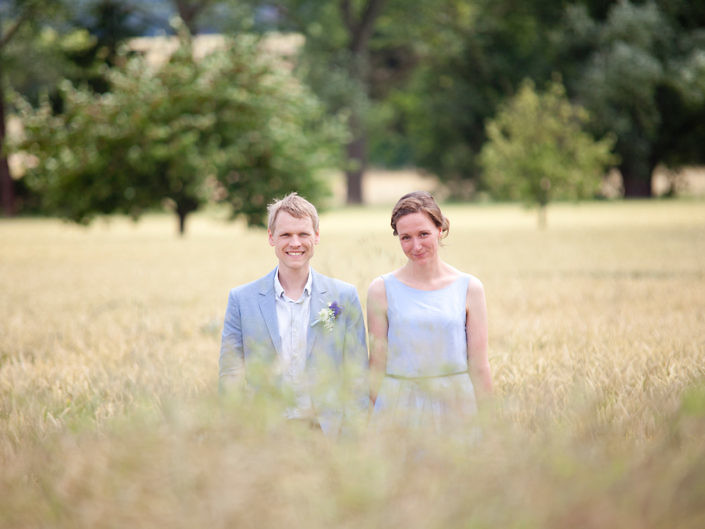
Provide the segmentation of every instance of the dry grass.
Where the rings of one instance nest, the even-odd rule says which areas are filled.
[[[178,240],[172,217],[153,216],[136,225],[120,218],[85,229],[49,220],[4,220],[0,227],[0,527],[116,528],[131,527],[368,527],[451,528],[540,527],[701,528],[705,524],[705,205],[701,200],[552,206],[549,210],[549,230],[537,232],[535,214],[513,206],[447,206],[452,229],[443,252],[449,262],[482,278],[487,291],[491,326],[491,359],[497,390],[496,402],[481,418],[483,439],[470,445],[451,440],[362,438],[332,445],[317,436],[280,424],[266,404],[222,403],[215,396],[219,334],[228,288],[266,273],[274,263],[264,235],[204,214],[193,219],[186,238]],[[403,262],[388,226],[388,207],[331,211],[325,215],[314,267],[355,283],[363,300],[371,278]]]

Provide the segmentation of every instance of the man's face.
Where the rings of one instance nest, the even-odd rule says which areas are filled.
[[[270,245],[274,247],[279,263],[279,267],[292,270],[308,269],[309,262],[314,253],[314,247],[319,241],[319,233],[314,230],[312,219],[308,217],[298,218],[284,211],[280,211],[277,216],[272,230],[268,230],[269,240]]]

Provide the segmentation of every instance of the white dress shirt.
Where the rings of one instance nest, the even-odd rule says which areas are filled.
[[[283,381],[287,389],[293,392],[295,399],[295,404],[287,409],[286,414],[287,418],[310,418],[314,416],[312,403],[305,374],[307,345],[307,336],[309,328],[310,307],[312,276],[310,272],[303,292],[298,300],[293,300],[287,297],[279,280],[278,269],[274,275],[274,284],[276,299],[276,310],[279,333],[281,340],[281,356],[279,360]]]

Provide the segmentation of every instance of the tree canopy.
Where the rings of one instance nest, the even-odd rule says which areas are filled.
[[[596,142],[584,128],[590,119],[587,113],[582,107],[571,104],[560,81],[553,81],[544,93],[537,93],[532,81],[526,80],[521,86],[516,96],[500,106],[497,116],[488,122],[487,129],[488,141],[481,152],[480,157],[487,185],[498,196],[522,201],[539,207],[539,226],[545,226],[545,210],[550,201],[556,199],[577,199],[595,196],[607,167],[617,161],[611,153],[614,141],[610,136]]]
[[[304,0],[279,0],[263,4],[275,6],[278,11],[278,26],[301,33],[306,39],[299,70],[306,81],[333,112],[344,111],[347,115],[348,141],[345,146],[345,167],[348,203],[362,203],[362,179],[368,163],[368,137],[366,123],[371,88],[370,69],[370,57],[372,41],[378,33],[377,27],[380,18],[389,7],[391,0],[372,0],[328,2],[312,2]]]
[[[459,0],[437,1],[428,19],[426,46],[419,55],[419,64],[411,78],[409,87],[396,91],[390,99],[399,117],[395,123],[409,143],[410,162],[437,175],[461,194],[462,182],[479,182],[480,170],[478,155],[486,139],[485,122],[493,117],[499,104],[515,94],[522,80],[528,78],[541,82],[550,79],[555,51],[551,44],[551,27],[555,26],[562,13],[562,2],[547,3],[533,0],[519,3],[508,0],[480,0],[470,3]]]
[[[344,138],[335,121],[327,118],[315,97],[285,70],[259,51],[256,38],[229,39],[227,47],[195,62],[187,36],[178,50],[162,67],[150,68],[141,57],[124,58],[123,65],[105,71],[111,89],[103,94],[66,82],[60,87],[64,102],[63,113],[55,114],[47,97],[36,110],[24,100],[18,99],[26,137],[15,148],[34,156],[34,163],[24,178],[42,199],[43,210],[80,222],[89,222],[95,214],[121,212],[135,217],[166,202],[179,217],[180,232],[184,232],[186,216],[212,198],[230,205],[233,216],[243,215],[250,224],[262,224],[269,200],[294,189],[316,202],[326,191],[316,172],[335,163],[336,145]]]
[[[64,2],[57,0],[4,0],[0,5],[0,148],[5,144],[7,126],[6,92],[10,86],[30,96],[36,93],[38,87],[57,82],[66,72],[68,65],[62,50],[73,48],[80,44],[74,32],[69,32],[68,38],[56,31],[49,21],[58,23],[67,17],[67,9]],[[0,204],[3,214],[9,216],[14,214],[16,209],[14,184],[5,150],[0,149]]]
[[[78,0],[74,2],[39,0],[9,0],[0,4],[0,141],[4,135],[4,89],[10,86],[35,106],[40,89],[52,92],[59,76],[72,80],[52,97],[53,110],[46,119],[70,127],[82,121],[74,115],[85,99],[119,122],[130,122],[133,132],[119,126],[104,138],[99,150],[113,149],[120,161],[129,150],[130,172],[143,178],[138,187],[129,185],[96,208],[63,204],[47,195],[54,184],[39,184],[38,172],[21,181],[40,193],[43,211],[86,219],[102,210],[139,212],[167,198],[182,218],[209,198],[226,196],[237,212],[256,218],[261,197],[249,190],[275,187],[282,178],[295,182],[295,176],[278,171],[277,156],[285,156],[306,175],[336,148],[344,153],[335,163],[347,174],[349,203],[362,201],[362,176],[369,162],[389,166],[411,165],[436,175],[460,198],[465,190],[498,192],[482,174],[481,152],[488,139],[486,124],[521,90],[523,80],[530,79],[538,91],[549,89],[554,74],[561,75],[569,99],[591,113],[588,131],[597,139],[613,134],[626,196],[650,196],[653,170],[660,164],[670,168],[705,162],[705,3],[680,0],[528,0],[518,3],[512,0],[227,0]],[[247,32],[296,31],[306,38],[295,59],[294,73],[279,85],[298,86],[288,100],[283,87],[273,96],[252,97],[257,123],[270,123],[252,134],[227,122],[218,109],[201,116],[194,106],[226,108],[227,90],[198,95],[179,85],[178,78],[196,87],[216,61],[199,66],[176,58],[150,81],[139,72],[132,75],[147,87],[158,78],[176,99],[172,109],[165,110],[158,97],[130,85],[126,77],[128,58],[116,52],[129,34],[163,32],[170,17],[180,14],[188,34],[215,30],[243,37]],[[310,125],[301,114],[320,124],[344,116],[346,136],[335,133],[337,147],[315,134],[330,127]],[[155,138],[184,158],[179,165],[143,147],[144,137]],[[75,148],[91,152],[99,139],[72,129],[57,136],[70,136]],[[9,211],[13,180],[0,156],[1,201]],[[88,130],[108,130],[108,122],[95,116],[82,122]],[[314,103],[305,113],[294,100],[314,101],[313,92],[326,108]],[[68,157],[50,157],[54,162],[38,161],[50,172],[56,163],[67,164]],[[300,109],[282,121],[291,125],[282,126],[281,106]],[[106,101],[117,101],[127,110],[111,114]],[[241,165],[226,170],[224,151]],[[142,99],[125,98],[119,91],[130,89]],[[141,100],[162,110],[136,109]],[[62,118],[64,97],[74,107]],[[291,130],[310,130],[311,142]],[[172,132],[154,133],[159,121]],[[313,154],[316,141],[329,154]],[[141,124],[141,115],[149,115],[150,127]],[[198,178],[183,176],[199,167]],[[34,112],[24,106],[23,120]],[[124,146],[132,141],[140,147],[130,150]],[[182,111],[193,121],[187,126]],[[191,73],[175,73],[178,67]]]
[[[650,196],[653,170],[659,163],[669,167],[705,162],[705,150],[699,147],[705,142],[705,62],[705,3],[699,2],[596,0],[545,2],[541,0],[527,0],[518,4],[510,0],[480,0],[470,3],[459,0],[445,0],[434,3],[436,9],[426,22],[435,29],[434,36],[425,39],[409,84],[391,93],[385,104],[391,133],[384,131],[378,136],[386,143],[390,137],[397,138],[396,151],[408,153],[407,163],[426,169],[448,183],[474,182],[473,190],[482,185],[478,155],[487,140],[485,122],[494,117],[501,102],[516,95],[523,79],[532,79],[539,88],[547,84],[555,73],[560,73],[570,98],[585,107],[593,115],[590,131],[597,138],[609,132],[615,134],[626,196]],[[381,152],[373,145],[372,153]]]
[[[650,196],[652,191],[652,174],[658,164],[676,166],[687,160],[691,163],[705,163],[705,150],[694,147],[694,141],[701,146],[705,140],[705,33],[705,7],[696,8],[688,2],[633,2],[622,0],[611,3],[603,19],[592,18],[585,7],[578,4],[567,11],[565,31],[562,41],[572,64],[577,56],[582,56],[579,66],[570,77],[565,77],[570,90],[594,116],[594,131],[598,134],[613,132],[617,138],[616,150],[621,158],[620,168],[626,196]]]

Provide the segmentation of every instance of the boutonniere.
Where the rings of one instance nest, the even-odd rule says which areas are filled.
[[[342,311],[342,310],[335,300],[334,302],[329,303],[327,308],[321,309],[318,313],[318,318],[310,325],[313,326],[320,322],[329,333],[333,330],[334,323],[338,316]]]

